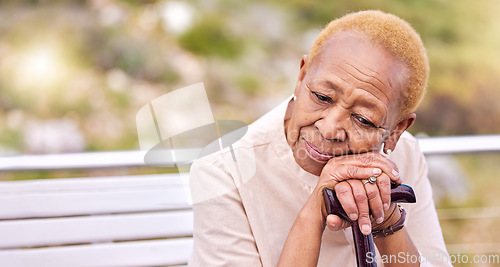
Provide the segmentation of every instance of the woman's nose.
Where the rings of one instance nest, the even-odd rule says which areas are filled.
[[[315,122],[315,125],[323,137],[329,141],[342,142],[346,141],[348,136],[346,128],[346,122],[349,117],[347,113],[338,107],[333,107],[327,111],[322,118]]]

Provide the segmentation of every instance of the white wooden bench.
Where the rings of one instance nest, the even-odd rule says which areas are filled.
[[[184,186],[179,174],[163,174],[111,177],[53,179],[0,182],[0,267],[19,266],[148,266],[183,265],[187,263],[192,247],[192,212]]]
[[[192,249],[192,213],[184,184],[179,174],[163,174],[157,175],[55,179],[19,181],[0,181],[0,267],[59,266],[161,266],[186,264]],[[94,168],[144,166],[143,155],[137,151],[122,151],[60,155],[0,157],[0,171],[15,171],[57,169],[90,169]],[[421,149],[427,154],[441,154],[486,151],[500,151],[500,135],[492,136],[450,137],[426,138],[420,139]]]

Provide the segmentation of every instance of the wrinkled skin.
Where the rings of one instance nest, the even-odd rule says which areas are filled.
[[[400,136],[415,121],[415,114],[400,114],[401,93],[405,83],[406,67],[382,47],[375,45],[359,33],[341,32],[326,41],[318,55],[309,63],[306,55],[302,58],[300,72],[294,93],[297,98],[289,103],[285,118],[285,133],[296,162],[305,170],[320,177],[313,194],[322,192],[322,188],[330,188],[335,190],[344,209],[352,220],[358,220],[361,231],[365,234],[370,234],[372,225],[369,214],[371,209],[375,225],[382,223],[386,214],[394,210],[394,205],[390,206],[390,181],[400,183],[400,178],[395,164],[380,153],[381,148],[394,150]],[[325,222],[331,230],[340,230],[350,225],[334,215],[327,215],[323,209]],[[377,176],[377,184],[362,184],[372,175]]]

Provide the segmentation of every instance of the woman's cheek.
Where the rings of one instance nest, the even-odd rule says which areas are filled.
[[[372,151],[377,151],[381,146],[381,137],[375,136],[365,136],[357,134],[354,135],[349,138],[349,146],[352,152],[355,153],[364,153]]]
[[[291,118],[288,129],[287,130],[287,138],[289,142],[293,143],[297,141],[300,137],[300,131],[303,126],[303,118],[301,118],[301,117],[296,115]]]

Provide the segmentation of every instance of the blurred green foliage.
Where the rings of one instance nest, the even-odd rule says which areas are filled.
[[[468,181],[470,185],[470,191],[469,196],[461,201],[446,199],[438,203],[437,208],[442,209],[440,215],[444,238],[450,254],[455,254],[459,253],[464,254],[480,254],[498,255],[498,245],[500,234],[500,230],[497,226],[500,221],[498,214],[498,203],[500,203],[500,196],[496,190],[500,185],[500,180],[496,178],[500,170],[498,163],[500,160],[498,153],[493,154],[487,153],[482,154],[474,154],[460,155],[456,157],[470,179]],[[459,266],[478,266],[478,264],[468,263]],[[485,264],[484,266],[498,266],[498,262],[493,262],[489,265]],[[457,213],[462,216],[452,216]],[[492,214],[487,214],[489,209]],[[462,209],[458,213],[456,209]],[[450,219],[446,215],[452,215]]]
[[[421,34],[430,58],[431,72],[427,95],[418,112],[418,119],[411,131],[437,135],[476,134],[500,132],[500,89],[496,88],[500,81],[500,64],[496,59],[500,57],[500,19],[497,15],[500,5],[494,0],[472,1],[429,0],[411,1],[407,0],[341,1],[272,0],[154,1],[113,0],[65,1],[48,0],[32,1],[0,1],[0,122],[5,130],[0,133],[0,146],[8,150],[29,153],[46,153],[29,147],[27,141],[26,124],[61,118],[71,120],[84,136],[85,143],[79,149],[91,150],[134,149],[138,147],[135,126],[135,112],[151,100],[168,92],[201,81],[205,83],[216,119],[237,119],[251,122],[292,93],[301,56],[307,52],[315,35],[331,20],[350,12],[366,9],[377,9],[395,14],[406,20]]]
[[[228,32],[225,21],[219,16],[214,15],[210,16],[206,16],[179,37],[179,42],[182,47],[191,52],[203,56],[218,56],[229,59],[229,60],[234,59],[243,52],[242,50],[243,42],[231,36]]]

